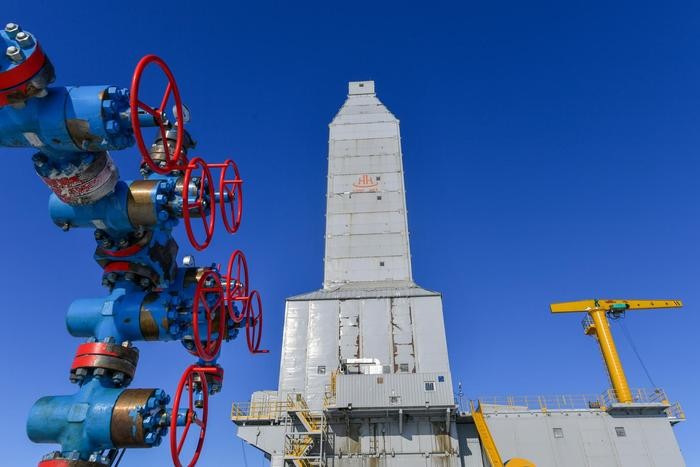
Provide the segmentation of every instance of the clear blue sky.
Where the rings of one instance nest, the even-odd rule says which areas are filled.
[[[631,312],[626,323],[655,381],[686,408],[689,421],[675,428],[688,465],[700,465],[700,409],[697,335],[700,324],[699,175],[700,171],[700,8],[696,2],[479,2],[431,3],[327,2],[247,2],[248,6],[210,2],[55,2],[42,6],[3,0],[3,20],[18,22],[37,35],[57,68],[57,84],[128,84],[136,61],[145,53],[158,53],[171,65],[194,118],[189,128],[200,144],[196,152],[213,162],[234,155],[245,177],[245,217],[241,233],[230,238],[220,228],[211,248],[197,256],[201,262],[225,261],[231,249],[241,247],[248,254],[253,284],[264,294],[267,356],[249,356],[243,340],[227,344],[222,355],[226,376],[223,392],[211,400],[211,419],[201,466],[244,465],[240,443],[227,416],[232,400],[247,400],[252,390],[276,388],[285,297],[318,288],[322,280],[327,124],[344,100],[348,80],[375,79],[380,99],[401,119],[414,276],[423,287],[442,291],[452,371],[468,396],[517,394],[598,393],[609,385],[594,341],[582,334],[578,315],[549,316],[549,302],[595,297],[682,298],[685,309]],[[29,151],[2,149],[3,267],[0,272],[5,328],[3,335],[5,381],[0,387],[5,412],[0,430],[4,465],[31,465],[54,446],[31,444],[24,434],[25,416],[36,397],[74,392],[67,373],[78,341],[65,332],[64,315],[72,299],[103,296],[99,267],[92,261],[92,231],[63,232],[53,226],[46,210],[48,191],[33,172]],[[171,393],[190,358],[177,343],[140,343],[141,359],[133,387],[162,387]],[[169,449],[128,451],[123,465],[168,465]],[[649,386],[638,362],[616,326],[621,353],[633,386]],[[134,177],[139,160],[135,149],[112,154],[125,177]],[[261,455],[246,447],[248,465],[261,465]],[[191,251],[180,230],[181,254]]]

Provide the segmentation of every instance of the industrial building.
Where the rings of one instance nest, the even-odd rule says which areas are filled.
[[[672,404],[662,390],[629,390],[610,335],[601,334],[607,329],[606,313],[623,313],[626,309],[680,306],[679,302],[607,301],[587,308],[557,309],[553,305],[552,312],[586,311],[594,319],[586,330],[600,341],[614,388],[601,395],[484,399],[460,405],[456,400],[446,344],[441,293],[421,288],[412,277],[399,121],[376,96],[374,81],[350,82],[347,99],[330,124],[324,272],[323,289],[287,298],[278,389],[256,391],[249,402],[233,404],[232,415],[239,437],[264,452],[274,466],[292,465],[371,466],[606,466],[685,466],[672,426],[685,418],[678,404]]]

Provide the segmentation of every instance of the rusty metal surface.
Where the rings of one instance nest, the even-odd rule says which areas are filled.
[[[157,224],[157,219],[154,204],[153,206],[152,193],[155,191],[158,181],[152,180],[138,180],[131,183],[127,197],[127,209],[130,222],[135,226],[148,226]]]
[[[145,340],[149,341],[158,340],[159,336],[159,326],[148,307],[148,306],[159,298],[159,293],[149,293],[144,298],[141,304],[139,319],[140,330]]]
[[[135,408],[145,406],[148,400],[154,394],[154,389],[125,389],[117,400],[113,409],[110,428],[112,441],[117,448],[141,447],[147,447],[144,439],[143,422],[142,416]]]

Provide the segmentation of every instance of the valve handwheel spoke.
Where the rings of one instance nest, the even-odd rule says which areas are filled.
[[[247,302],[246,315],[246,338],[249,349],[251,353],[268,353],[268,350],[261,350],[260,346],[262,334],[263,320],[263,311],[261,297],[258,291],[255,290],[251,292]]]
[[[242,217],[243,207],[243,203],[242,180],[237,166],[232,160],[228,159],[222,164],[216,164],[217,167],[221,167],[221,172],[219,182],[219,202],[224,226],[229,233],[234,233],[239,229]],[[230,167],[233,172],[234,179],[228,178],[228,170]],[[228,202],[229,208],[225,207]]]
[[[172,409],[170,425],[170,438],[171,456],[175,467],[183,467],[180,456],[192,424],[197,425],[200,429],[194,453],[187,466],[192,467],[196,464],[201,453],[205,437],[208,413],[208,399],[209,395],[206,377],[209,368],[193,366],[188,367],[179,382]],[[185,424],[179,437],[177,431],[178,414],[183,393],[187,389],[187,408]],[[202,402],[201,407],[196,407],[194,395],[198,385],[202,395]],[[201,418],[197,417],[197,410],[201,410]]]
[[[167,65],[160,57],[151,54],[142,58],[137,65],[133,75],[130,93],[130,106],[132,125],[137,145],[141,153],[143,160],[149,168],[157,173],[166,174],[181,165],[181,155],[184,139],[184,130],[183,108],[179,90],[173,74]],[[150,106],[139,99],[141,79],[145,70],[151,63],[158,66],[166,76],[167,83],[163,97],[158,108]],[[142,124],[139,118],[138,108],[152,116],[162,138],[165,161],[159,161],[152,159],[145,142],[142,130]],[[165,117],[166,106],[172,94],[174,102],[175,113],[176,141],[174,151],[169,148],[166,135],[170,125]],[[163,162],[163,166],[159,163]]]
[[[206,248],[209,244],[213,236],[215,225],[215,195],[212,177],[208,166],[201,158],[197,157],[189,162],[185,171],[182,189],[182,213],[187,235],[193,247],[200,251]],[[204,230],[204,238],[201,242],[196,236],[192,227],[192,217],[193,213],[202,219]],[[193,180],[193,172],[201,171],[199,186],[196,191],[196,198],[190,201],[190,185]]]
[[[236,323],[241,322],[245,317],[247,307],[249,287],[249,279],[247,263],[246,259],[242,251],[236,250],[231,254],[228,264],[225,279],[225,299],[228,313],[230,318]],[[241,308],[236,316],[234,302],[240,302]]]
[[[198,281],[193,300],[192,317],[193,338],[197,356],[204,361],[208,362],[214,360],[218,355],[222,342],[225,329],[225,320],[224,291],[221,285],[221,278],[214,270],[207,270]],[[205,313],[206,336],[202,336],[200,330],[200,309]]]

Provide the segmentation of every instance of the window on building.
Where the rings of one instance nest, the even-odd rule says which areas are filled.
[[[617,436],[620,437],[626,437],[626,432],[624,427],[615,427],[615,431]]]
[[[380,194],[378,197],[377,195],[377,200],[382,200],[382,196]]]
[[[391,369],[389,365],[384,365],[383,368],[383,373],[385,374],[389,374],[391,371]]]
[[[564,438],[563,428],[555,427],[554,426],[553,431],[554,438]]]
[[[321,365],[317,367],[317,374],[325,374],[326,372],[326,366]]]
[[[408,363],[400,363],[399,366],[399,372],[409,372],[409,367]]]
[[[425,381],[425,391],[435,391],[435,382],[433,381]]]
[[[376,176],[376,181],[380,181],[381,180],[381,176]]]
[[[380,267],[383,267],[385,265],[384,261],[380,261],[379,264]]]

